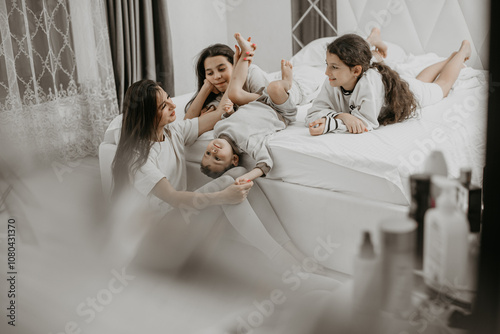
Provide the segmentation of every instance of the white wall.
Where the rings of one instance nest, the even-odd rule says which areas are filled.
[[[202,49],[211,44],[218,43],[227,43],[227,29],[225,17],[220,12],[216,5],[218,1],[206,0],[167,0],[171,32],[174,63],[175,96],[196,91],[196,77],[194,67],[197,56]]]
[[[244,36],[252,36],[252,40],[258,45],[258,52],[255,59],[255,63],[268,72],[279,71],[281,58],[289,59],[292,55],[291,22],[291,0],[167,0],[172,38],[174,65],[175,95],[177,96],[192,92],[196,89],[196,80],[194,68],[194,63],[199,52],[208,45],[216,43],[224,43],[234,48],[235,41],[233,36],[234,32],[239,32]]]
[[[383,0],[367,1],[360,7],[360,2],[344,0],[337,0],[337,7],[338,29],[340,34],[351,32],[357,32],[363,35],[368,35],[372,27],[377,26],[382,29],[382,39],[400,45],[406,52],[418,55],[431,52],[446,58],[450,53],[457,50],[464,38],[471,42],[472,54],[467,65],[478,69],[486,69],[488,64],[489,44],[489,0],[470,1],[454,0],[441,1],[429,0],[412,1],[396,0]]]
[[[280,70],[280,59],[290,59],[292,56],[292,43],[291,30],[292,26],[291,15],[291,0],[226,0],[227,6],[227,24],[228,42],[230,46],[234,47],[235,41],[233,36],[235,32],[239,32],[245,37],[251,36],[253,41],[257,44],[257,50],[254,62],[264,70],[268,72],[271,72]]]

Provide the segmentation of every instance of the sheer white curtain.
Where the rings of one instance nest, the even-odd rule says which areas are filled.
[[[6,141],[10,142],[8,149],[20,155],[48,162],[59,160],[68,161],[90,155],[95,155],[106,127],[118,111],[104,0],[0,0],[0,139],[3,143],[0,147],[6,149]]]

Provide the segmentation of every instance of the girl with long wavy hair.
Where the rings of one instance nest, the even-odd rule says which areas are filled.
[[[405,77],[401,78],[399,74],[381,61],[386,55],[387,48],[380,38],[380,29],[374,28],[367,40],[355,34],[347,34],[339,37],[327,46],[326,58],[327,68],[325,73],[328,77],[308,113],[306,117],[306,125],[313,136],[333,132],[363,133],[377,128],[381,125],[385,125],[401,122],[416,115],[417,107],[422,108],[436,103],[447,96],[453,84],[457,79],[464,62],[470,58],[471,50],[469,42],[464,39],[458,51],[453,53],[446,59],[426,68],[415,78]],[[373,54],[370,43],[375,49]]]

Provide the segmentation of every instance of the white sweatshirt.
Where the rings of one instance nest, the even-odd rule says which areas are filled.
[[[340,113],[348,113],[362,120],[369,131],[375,129],[379,126],[378,118],[380,114],[384,112],[386,108],[385,101],[385,88],[383,83],[381,74],[375,69],[368,69],[358,81],[354,89],[350,95],[344,95],[339,87],[331,87],[327,77],[318,96],[313,102],[312,106],[308,111],[305,120],[305,126],[314,121],[323,117],[327,119],[325,128],[325,132],[337,132],[348,131],[341,121],[333,118]]]

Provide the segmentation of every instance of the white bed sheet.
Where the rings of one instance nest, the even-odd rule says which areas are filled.
[[[410,201],[409,182],[409,175],[421,172],[425,159],[432,150],[441,150],[444,154],[447,162],[450,177],[458,177],[461,167],[471,167],[473,172],[473,182],[481,185],[484,162],[486,111],[486,98],[485,71],[466,68],[461,71],[460,76],[449,96],[437,104],[422,109],[420,117],[396,124],[381,127],[377,130],[361,134],[338,133],[312,137],[304,125],[304,119],[310,104],[299,106],[297,120],[286,129],[273,135],[268,142],[276,165],[267,177],[271,179],[279,179],[290,183],[340,192],[364,198],[401,205],[408,205]],[[433,53],[420,56],[409,56],[406,62],[396,66],[399,72],[415,75],[424,67],[441,59]],[[201,136],[196,143],[186,150],[186,160],[199,163],[207,144],[213,137],[212,130]],[[248,168],[253,168],[253,161],[243,158],[243,164]]]

